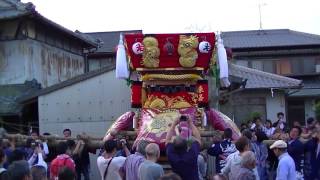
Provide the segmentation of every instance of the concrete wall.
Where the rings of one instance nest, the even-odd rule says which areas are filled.
[[[310,117],[315,117],[315,111],[314,106],[315,100],[310,98],[306,98],[305,101],[305,119],[309,118]]]
[[[84,73],[84,60],[83,56],[77,55],[55,47],[47,45],[31,39],[25,40],[0,41],[0,85],[5,84],[19,84],[24,83],[25,80],[30,80],[35,79],[42,84],[42,87],[47,87],[65,80],[69,79],[73,77]]]
[[[276,118],[276,114],[281,111],[285,113],[286,111],[285,96],[283,92],[279,91],[274,91],[274,95],[272,98],[270,90],[246,90],[233,94],[228,98],[228,102],[220,106],[220,110],[232,119],[239,125],[243,122],[246,122],[250,117],[253,112],[260,112],[262,119],[269,119],[275,122]]]
[[[39,113],[39,125],[40,133],[48,132],[62,136],[63,129],[68,128],[72,130],[72,136],[85,132],[94,137],[102,137],[117,117],[131,109],[131,96],[130,88],[127,86],[125,81],[115,79],[115,71],[111,71],[95,77],[78,83],[39,97],[38,101]],[[91,171],[90,175],[91,179],[101,179],[96,165],[97,153],[95,155],[90,154]]]
[[[222,105],[220,105],[220,111],[224,113],[229,117],[234,120],[237,125],[239,125],[243,122],[245,122],[250,119],[252,113],[255,112],[259,112],[263,118],[267,117],[266,116],[266,92],[264,91],[256,91],[244,90],[231,95],[228,99],[228,102]]]
[[[65,128],[70,128],[75,134],[83,132],[96,136],[103,136],[107,128],[112,124],[114,120],[122,114],[130,110],[131,92],[125,81],[115,79],[115,71],[111,71],[92,78],[61,89],[39,97],[38,105],[39,109],[39,127],[41,133],[46,132],[62,135],[62,130]]]
[[[89,71],[97,70],[110,65],[115,64],[116,58],[112,56],[110,57],[98,58],[94,58],[88,57],[89,65]]]

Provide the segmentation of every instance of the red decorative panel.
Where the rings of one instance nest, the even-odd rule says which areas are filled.
[[[141,107],[142,93],[142,82],[138,81],[134,81],[131,86],[131,106],[134,108],[139,108]]]
[[[180,68],[182,67],[179,62],[178,46],[179,44],[180,35],[188,35],[186,36],[192,35],[198,37],[199,44],[202,42],[207,42],[210,44],[211,48],[208,53],[199,52],[199,48],[197,48],[198,58],[196,59],[196,63],[194,67],[200,67],[206,69],[209,67],[209,64],[215,44],[215,33],[195,33],[193,34],[152,34],[148,35],[140,34],[125,34],[126,49],[131,61],[132,69],[141,68],[147,68],[142,65],[142,54],[137,54],[133,52],[132,46],[137,42],[143,43],[142,42],[145,37],[151,36],[156,38],[158,42],[158,47],[160,51],[160,55],[159,60],[160,60],[158,68]]]
[[[198,106],[201,107],[207,107],[209,102],[209,96],[208,94],[209,90],[208,85],[208,81],[206,80],[200,80],[200,82],[199,80],[197,84],[198,100]]]

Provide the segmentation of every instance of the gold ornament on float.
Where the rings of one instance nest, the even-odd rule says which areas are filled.
[[[144,51],[143,49],[142,65],[149,68],[155,68],[159,67],[159,62],[160,50],[158,47],[158,42],[156,38],[152,37],[146,37],[143,39]]]
[[[157,108],[161,109],[167,106],[166,105],[166,104],[164,100],[157,98],[151,102],[150,107],[151,108]]]
[[[197,48],[199,43],[198,38],[198,37],[192,35],[190,36],[180,35],[180,38],[178,48],[178,52],[180,56],[179,61],[179,62],[182,67],[194,67],[196,63],[196,61],[198,57]]]
[[[186,80],[194,81],[203,79],[200,75],[194,74],[181,74],[177,75],[161,74],[146,74],[142,76],[141,80],[143,81],[160,80],[170,80],[174,81],[177,80],[181,81]]]

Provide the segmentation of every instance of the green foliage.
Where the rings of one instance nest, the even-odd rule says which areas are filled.
[[[262,116],[260,112],[251,112],[250,114],[250,118],[253,119],[259,117],[261,117]]]
[[[243,123],[247,124],[249,122],[247,121],[252,121],[253,119],[257,117],[261,117],[263,115],[259,112],[251,112],[246,118],[241,121],[241,123]]]

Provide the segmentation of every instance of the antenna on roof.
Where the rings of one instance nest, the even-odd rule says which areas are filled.
[[[260,30],[264,29],[262,27],[262,18],[261,7],[266,5],[266,3],[262,3],[261,0],[258,5],[259,11],[259,30]]]

